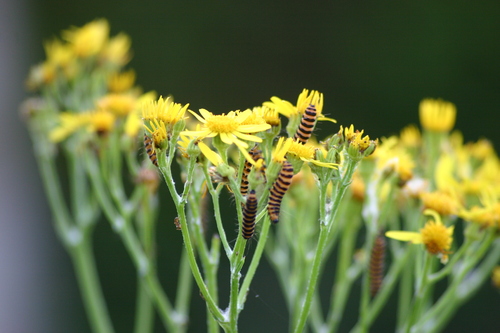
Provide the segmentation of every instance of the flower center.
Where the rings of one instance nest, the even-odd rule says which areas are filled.
[[[212,132],[219,133],[230,133],[236,130],[240,124],[236,122],[233,118],[228,117],[225,115],[215,115],[207,119],[206,125]]]

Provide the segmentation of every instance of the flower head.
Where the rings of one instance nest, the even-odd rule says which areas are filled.
[[[150,121],[148,126],[145,125],[146,130],[150,132],[155,147],[165,147],[166,143],[167,142],[169,138],[167,132],[166,127],[163,121],[157,119],[153,119],[155,120]]]
[[[80,28],[74,27],[69,30],[63,32],[63,38],[71,44],[74,52],[78,57],[84,58],[96,55],[102,50],[108,40],[109,32],[109,23],[104,19],[99,19],[86,24]]]
[[[129,62],[131,57],[130,52],[131,40],[129,36],[123,33],[119,33],[119,34],[111,38],[102,51],[101,56],[105,61],[121,66],[122,66]]]
[[[242,140],[257,142],[262,142],[262,139],[257,136],[249,134],[264,131],[272,127],[266,123],[255,124],[255,123],[244,124],[247,119],[252,115],[252,110],[247,110],[242,112],[236,111],[232,111],[227,114],[215,115],[204,109],[200,109],[201,116],[193,112],[191,112],[202,124],[201,129],[194,131],[185,131],[180,134],[192,137],[196,137],[200,139],[218,136],[223,143],[230,145],[235,144],[245,156],[247,160],[254,163],[253,160],[246,150],[248,144]]]
[[[294,155],[302,160],[302,161],[311,163],[317,166],[322,167],[334,168],[335,170],[339,165],[335,163],[326,162],[322,162],[316,159],[316,150],[321,148],[316,147],[315,145],[306,143],[307,144],[302,144],[299,142],[290,138],[286,140],[290,140],[293,142],[289,146],[287,153]]]
[[[272,126],[276,126],[280,125],[280,120],[278,112],[274,109],[272,109],[266,106],[259,106],[252,109],[253,113],[256,117],[262,118],[266,123]]]
[[[343,136],[349,153],[355,155],[360,155],[360,157],[367,156],[373,153],[378,144],[378,140],[370,140],[369,135],[362,136],[365,130],[354,130],[354,127],[351,123],[351,126],[344,128],[341,125],[339,132],[338,131],[339,136]]]
[[[432,216],[435,220],[428,220],[424,227],[419,232],[399,231],[389,231],[385,233],[387,237],[402,241],[409,241],[415,244],[424,244],[428,252],[439,257],[442,263],[447,263],[449,251],[453,239],[452,237],[454,229],[454,226],[447,227],[443,225],[441,218],[437,212],[428,209],[424,211],[424,214]]]
[[[285,137],[280,137],[277,143],[272,155],[272,159],[273,161],[281,164],[286,160],[285,156],[288,151],[293,143],[293,139],[289,138],[290,139],[285,139]]]
[[[309,105],[313,105],[316,109],[318,120],[321,121],[325,120],[335,122],[337,122],[333,119],[325,117],[322,113],[324,101],[323,98],[323,94],[315,90],[310,90],[310,93],[308,89],[304,89],[299,95],[295,106],[289,102],[280,98],[275,96],[271,97],[271,101],[265,102],[264,101],[263,105],[271,109],[272,109],[288,118],[296,116],[302,116]]]
[[[112,113],[106,110],[101,109],[90,113],[89,130],[95,132],[99,135],[105,135],[110,132],[113,128],[115,123],[116,116]]]
[[[122,116],[128,115],[130,113],[135,109],[137,98],[128,94],[123,94],[113,93],[104,96],[97,101],[97,106],[101,109],[107,110],[117,115]]]
[[[431,209],[437,212],[441,215],[456,215],[458,212],[460,207],[460,203],[457,197],[451,193],[446,191],[436,191],[432,192],[423,192],[420,196],[425,208]]]
[[[455,123],[456,115],[456,110],[455,105],[449,102],[439,99],[423,99],[420,104],[419,111],[420,121],[423,128],[430,131],[437,132],[446,132],[450,131],[453,127]]]
[[[403,146],[408,148],[412,148],[419,147],[421,144],[421,134],[417,126],[413,125],[409,125],[407,126],[401,130],[400,136],[400,140]]]
[[[134,70],[130,70],[120,73],[116,72],[111,74],[108,80],[108,87],[111,92],[116,93],[120,93],[129,90],[135,84],[136,75]]]
[[[60,142],[65,140],[69,136],[76,131],[84,126],[89,124],[90,120],[90,113],[81,113],[63,112],[59,114],[59,125],[52,130],[49,134],[49,139],[53,142]]]

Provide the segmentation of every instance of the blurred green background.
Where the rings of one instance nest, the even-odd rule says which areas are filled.
[[[456,104],[458,112],[456,127],[463,132],[466,142],[487,136],[499,148],[498,117],[500,93],[500,1],[469,2],[465,1],[373,1],[364,3],[352,1],[332,1],[319,4],[282,2],[203,2],[85,0],[81,1],[23,1],[21,13],[29,22],[19,34],[25,34],[24,75],[28,73],[29,65],[41,61],[44,57],[42,43],[72,25],[80,26],[96,18],[108,18],[113,36],[121,30],[132,37],[134,56],[130,64],[138,74],[138,83],[146,90],[154,90],[163,95],[172,94],[179,103],[189,103],[192,110],[203,108],[218,113],[260,105],[274,95],[294,102],[302,88],[319,90],[325,94],[324,112],[343,126],[353,124],[374,138],[396,134],[405,125],[418,122],[418,104],[424,97],[443,98]],[[33,251],[33,255],[42,257],[50,264],[41,268],[45,273],[44,291],[48,298],[33,299],[33,310],[43,306],[47,332],[89,332],[68,256],[52,234],[48,212],[45,207],[43,221],[32,222],[43,225],[46,248]],[[133,324],[135,273],[120,241],[105,222],[97,228],[95,244],[103,284],[117,332],[131,332]],[[285,332],[288,324],[287,312],[274,274],[264,262],[257,275],[240,321],[240,332],[270,331]],[[500,299],[497,291],[487,284],[475,298],[458,312],[446,332],[500,332],[500,318],[497,313]],[[168,295],[175,296],[176,269],[182,245],[180,234],[175,233],[172,222],[173,213],[167,211],[160,220],[158,233],[160,270]],[[190,333],[204,331],[205,311],[203,300],[194,292]],[[393,308],[387,307],[374,327],[372,332],[385,332],[394,327]],[[347,331],[357,316],[357,298],[354,294],[342,331]],[[34,164],[27,171],[37,194],[42,195]],[[321,123],[319,137],[338,130],[338,125]],[[333,275],[333,267],[322,281],[326,293],[330,292],[328,277]],[[220,270],[223,286],[227,276],[227,265],[223,263]],[[31,153],[27,137],[20,141],[27,154]],[[162,205],[166,205],[168,198],[164,188],[161,193]],[[228,299],[223,289],[221,299]],[[44,204],[42,196],[36,201]]]

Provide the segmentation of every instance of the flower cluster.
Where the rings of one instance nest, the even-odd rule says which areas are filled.
[[[294,331],[337,331],[353,287],[360,286],[359,319],[352,331],[367,331],[398,285],[401,293],[396,331],[438,331],[451,316],[442,316],[444,306],[449,315],[476,291],[489,275],[498,287],[500,248],[496,240],[500,223],[500,161],[491,143],[484,139],[465,144],[461,133],[453,130],[457,108],[450,102],[425,98],[420,105],[421,130],[414,124],[403,129],[400,134],[374,140],[351,124],[324,138],[315,138],[320,121],[337,122],[325,116],[325,96],[320,91],[302,89],[295,104],[275,96],[250,109],[214,112],[201,108],[197,113],[189,109],[189,103],[175,103],[172,96],[158,98],[155,92],[144,93],[135,84],[136,72],[124,68],[130,59],[130,39],[122,33],[110,38],[108,21],[102,19],[62,32],[62,38],[45,43],[46,61],[32,68],[27,85],[39,96],[26,115],[54,218],[54,227],[76,266],[89,319],[95,331],[112,332],[91,249],[93,228],[102,214],[120,237],[136,269],[139,281],[136,331],[153,327],[155,310],[168,332],[184,332],[189,322],[190,291],[194,282],[207,306],[207,324],[214,333],[218,325],[228,332],[237,332],[239,316],[263,254],[278,275]],[[163,206],[173,215],[171,228],[183,242],[181,253],[176,302],[164,292],[157,271],[157,244],[156,218]],[[228,261],[229,301],[219,301],[219,263],[222,252]],[[327,310],[317,291],[324,272],[330,272],[332,296]],[[171,203],[159,203],[158,188],[163,182],[169,191]],[[432,287],[441,279],[449,283],[436,301]],[[238,221],[237,231],[227,229],[225,218]],[[334,272],[324,261],[337,253]],[[69,184],[70,200],[66,200],[61,183]],[[249,252],[246,245],[255,239],[255,250]],[[233,199],[230,205],[222,202],[227,194]],[[216,228],[216,235],[209,239],[207,231]],[[390,268],[385,271],[385,257],[390,257]]]

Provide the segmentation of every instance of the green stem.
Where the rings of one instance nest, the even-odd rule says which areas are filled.
[[[186,251],[187,250],[183,249],[181,256],[178,281],[178,285],[176,299],[175,307],[177,311],[181,316],[188,317],[191,296],[192,286],[192,276]]]
[[[70,249],[71,257],[72,257],[75,271],[81,292],[82,297],[92,330],[99,333],[105,333],[114,332],[101,289],[93,256],[89,234],[90,230],[81,236],[84,238],[80,242]]]
[[[411,303],[413,286],[413,268],[409,265],[407,269],[403,270],[402,275],[399,286],[398,310],[397,315],[397,322],[396,327],[398,328],[397,331],[401,331],[407,318]],[[406,250],[406,254],[414,253],[414,247],[408,246]]]
[[[220,253],[220,239],[217,235],[213,235],[212,239],[209,262],[206,269],[207,274],[206,275],[207,284],[210,294],[213,295],[214,301],[217,305],[219,301],[218,296],[218,284],[217,274],[219,265]],[[220,330],[220,328],[215,317],[212,315],[207,306],[207,320],[208,332],[213,333],[218,333]]]
[[[464,261],[461,265],[460,269],[451,284],[437,302],[419,320],[420,327],[429,327],[429,331],[434,325],[441,328],[464,301],[474,293],[481,284],[475,279],[477,283],[475,289],[469,286],[459,291],[459,287],[464,286],[467,275],[471,273],[472,268],[482,259],[486,252],[490,247],[496,236],[494,231],[490,230],[482,241],[477,241],[480,245],[473,255],[464,257]],[[482,276],[479,280],[487,278],[491,274],[491,270],[498,262],[500,255],[500,243],[498,239],[493,250],[483,264],[488,270],[477,270],[474,272],[482,272]],[[440,317],[441,313],[446,314],[442,320]]]
[[[215,216],[217,230],[227,257],[227,258],[231,258],[233,252],[230,247],[224,230],[223,223],[221,218],[221,214],[219,201],[220,187],[217,189],[214,188],[213,184],[206,168],[204,168],[205,178],[206,179],[211,197],[214,210],[214,218]]]
[[[211,295],[203,279],[196,260],[194,249],[189,231],[185,209],[186,200],[181,200],[181,197],[177,193],[169,165],[171,162],[171,156],[166,160],[164,153],[160,150],[158,158],[159,168],[162,173],[175,205],[181,226],[181,230],[187,255],[193,276],[205,300],[210,311],[222,327],[227,327],[226,320]],[[192,185],[193,178],[193,173],[195,165],[194,159],[190,159],[188,166],[188,174],[185,186],[184,193],[187,199],[188,189],[185,188]]]
[[[36,154],[42,180],[47,197],[54,219],[54,227],[59,238],[66,247],[71,246],[71,239],[70,235],[71,233],[73,222],[64,200],[63,197],[61,188],[55,165],[54,160],[45,154]],[[33,140],[37,139],[35,136]]]
[[[152,271],[156,271],[154,263],[155,261],[154,240],[155,232],[154,224],[156,214],[153,213],[156,207],[154,203],[156,198],[143,186],[136,187],[136,193],[140,193],[141,205],[137,215],[138,219],[137,223],[143,248],[150,263],[150,268]],[[136,312],[134,332],[138,333],[147,332],[151,332],[154,328],[154,309],[153,304],[146,281],[140,279],[137,284],[137,297]]]
[[[327,181],[325,186],[320,186],[320,198],[323,198],[320,202],[320,231],[316,249],[308,282],[306,294],[303,300],[303,304],[294,328],[293,329],[295,333],[303,332],[309,312],[315,289],[319,275],[324,250],[329,237],[329,233],[336,215],[340,206],[341,201],[349,185],[358,162],[348,159],[347,162],[347,166],[343,176],[336,188],[334,200],[331,206],[331,211],[327,211],[324,207],[327,205],[326,198],[326,186],[329,181]]]
[[[90,325],[95,332],[103,333],[114,332],[102,292],[92,251],[89,224],[85,223],[83,228],[72,227],[73,222],[64,200],[54,160],[49,153],[47,138],[39,133],[37,129],[32,128],[32,139],[34,143],[35,151],[35,155],[41,172],[41,176],[54,219],[54,227],[59,237],[71,256],[80,290]],[[83,214],[76,217],[83,219]]]
[[[142,280],[137,281],[137,295],[135,319],[134,328],[134,333],[143,333],[152,332],[154,325],[154,310],[149,293],[148,285]]]
[[[336,274],[334,286],[332,292],[330,306],[330,310],[327,321],[327,325],[330,331],[331,332],[335,332],[341,320],[352,284],[355,280],[347,274],[350,264],[351,264],[359,222],[351,222],[350,218],[348,223],[344,223],[345,227],[341,238],[340,249],[338,254]]]
[[[141,279],[145,279],[154,299],[161,318],[166,328],[173,332],[177,331],[177,327],[185,322],[185,318],[176,317],[177,322],[174,320],[172,307],[161,286],[157,280],[155,273],[150,264],[148,258],[144,252],[139,241],[130,224],[131,223],[118,213],[107,191],[95,158],[92,154],[88,154],[85,157],[88,173],[96,196],[105,214],[115,230],[120,236],[128,252],[131,257]]]
[[[426,327],[426,331],[430,333],[438,332],[442,331],[444,327],[449,321],[460,306],[476,293],[483,284],[490,276],[493,269],[498,263],[500,259],[500,241],[497,240],[492,250],[477,269],[467,279],[458,281],[452,285],[429,312],[425,317],[426,319],[421,321],[420,327]]]
[[[432,265],[432,260],[433,258],[431,254],[427,253],[425,255],[424,267],[420,275],[420,279],[417,283],[415,294],[415,298],[414,303],[410,311],[410,316],[409,316],[405,331],[409,333],[412,326],[422,314],[424,304],[427,298],[427,294],[426,292],[429,287],[428,278]]]

